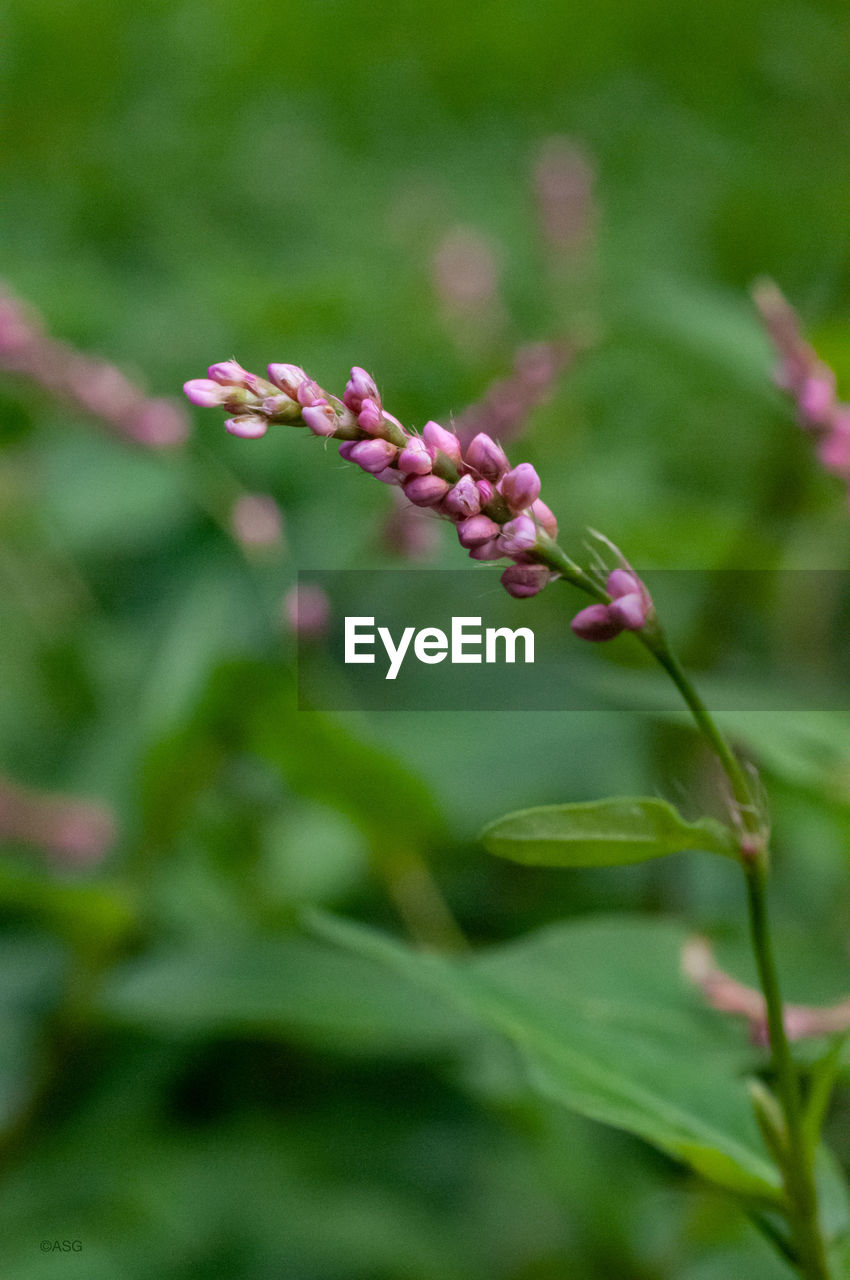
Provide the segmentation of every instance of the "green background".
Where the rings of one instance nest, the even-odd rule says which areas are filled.
[[[280,625],[279,602],[299,570],[400,565],[382,532],[392,496],[311,438],[280,427],[256,444],[226,437],[218,412],[196,411],[189,446],[167,455],[131,447],[19,377],[0,375],[0,771],[27,787],[94,797],[114,808],[120,833],[102,866],[75,873],[8,841],[0,865],[2,1047],[0,1245],[3,1280],[232,1277],[236,1280],[531,1280],[785,1275],[740,1213],[651,1149],[529,1092],[512,1053],[430,1002],[311,936],[304,909],[334,910],[394,933],[441,918],[416,878],[425,859],[469,940],[483,948],[566,918],[623,911],[708,930],[737,957],[744,912],[735,871],[695,854],[603,873],[533,871],[491,861],[475,839],[480,825],[513,807],[642,791],[722,813],[721,789],[678,720],[654,715],[406,712],[322,718],[293,710],[294,641]],[[850,536],[843,486],[820,472],[770,377],[771,359],[747,293],[758,275],[777,279],[849,395],[850,24],[843,4],[520,4],[194,3],[9,0],[2,17],[0,275],[65,340],[110,359],[162,396],[231,355],[259,373],[268,361],[297,362],[339,395],[352,363],[376,374],[388,408],[407,424],[448,420],[508,372],[517,345],[568,333],[587,346],[510,452],[537,465],[569,553],[579,556],[587,525],[602,529],[642,568],[844,568]],[[727,717],[762,766],[774,800],[778,870],[775,904],[798,997],[828,1000],[845,988],[850,733],[844,716],[817,714]],[[531,174],[542,143],[556,134],[574,138],[594,165],[594,214],[586,246],[553,273],[539,230]],[[434,287],[434,253],[460,227],[483,235],[498,265],[499,323],[448,318]],[[221,525],[236,486],[273,495],[285,513],[286,549],[247,558]],[[808,627],[803,605],[741,601],[747,628]],[[670,623],[696,659],[711,651],[711,608]],[[573,595],[555,585],[541,601],[516,605],[517,626],[541,608],[570,617]],[[444,527],[428,566],[460,568],[462,555]],[[847,1099],[840,1093],[830,1134],[845,1159]],[[597,963],[629,988],[630,965],[601,948]],[[598,660],[619,676],[633,659],[625,642]],[[82,1239],[82,1253],[41,1253],[40,1240]],[[735,1027],[728,1049],[752,1064],[744,1030]],[[814,963],[811,936],[831,959]]]

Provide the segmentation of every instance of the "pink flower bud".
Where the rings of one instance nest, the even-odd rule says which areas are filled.
[[[488,480],[478,479],[476,483],[482,507],[488,504],[494,498],[496,491],[495,486]]]
[[[425,443],[430,449],[439,451],[446,455],[456,465],[460,465],[462,458],[460,442],[454,432],[450,431],[433,421],[427,421],[422,430],[422,437]]]
[[[282,517],[280,509],[274,499],[268,495],[254,494],[242,494],[237,500],[230,513],[230,526],[235,539],[247,550],[266,548],[280,545],[283,533]]]
[[[639,591],[622,595],[614,600],[608,608],[610,618],[618,623],[626,630],[639,631],[645,624],[648,611],[648,605],[643,593]]]
[[[398,453],[398,449],[387,441],[378,439],[356,442],[349,454],[349,458],[367,472],[376,474],[382,471],[394,461]]]
[[[600,603],[589,606],[578,613],[572,621],[571,626],[574,633],[580,638],[595,642],[607,641],[621,634],[624,628],[621,622],[612,617],[609,606]]]
[[[434,475],[413,476],[404,483],[404,490],[407,497],[414,505],[425,507],[437,506],[446,495],[450,487],[447,482]]]
[[[498,481],[508,469],[508,460],[503,450],[490,436],[482,432],[475,436],[466,450],[465,459],[468,466],[479,473],[484,478],[493,481]]]
[[[258,381],[257,376],[245,370],[234,360],[230,360],[211,365],[208,370],[208,377],[215,382],[225,386],[237,386],[249,390],[255,390]]]
[[[398,463],[399,469],[406,474],[415,475],[424,475],[431,473],[433,461],[433,455],[420,438],[416,437],[411,437],[399,456]]]
[[[376,479],[389,485],[398,486],[402,485],[405,477],[401,471],[393,467],[386,467],[381,471],[374,473]]]
[[[362,442],[350,440],[344,440],[339,446],[339,456],[345,460],[351,460],[351,452],[357,444]]]
[[[296,398],[299,404],[306,407],[311,407],[318,403],[326,403],[326,399],[319,385],[314,380],[306,379],[298,385],[296,392]]]
[[[539,497],[541,486],[539,477],[534,467],[527,463],[522,463],[510,471],[504,476],[499,485],[499,490],[513,511],[522,511],[530,507]]]
[[[184,383],[183,390],[190,402],[200,407],[214,407],[223,405],[227,397],[227,388],[210,379],[193,379]]]
[[[128,429],[133,438],[153,448],[170,448],[181,444],[187,439],[189,432],[189,425],[182,406],[167,399],[147,399],[132,416]]]
[[[363,369],[359,367],[353,367],[343,397],[343,402],[354,414],[359,414],[363,406],[363,402],[367,398],[375,402],[376,406],[380,407],[381,399],[377,386],[371,376]]]
[[[510,595],[516,598],[527,598],[535,595],[544,589],[552,576],[550,571],[543,566],[535,565],[511,565],[503,572],[500,579],[503,585]]]
[[[109,810],[98,804],[74,800],[54,802],[41,818],[41,834],[45,850],[67,866],[88,866],[100,861],[114,842],[117,834],[115,821]]]
[[[802,417],[807,426],[822,427],[828,425],[835,402],[835,380],[831,370],[820,365],[817,375],[806,378],[801,387],[798,396],[798,406]]]
[[[608,593],[613,600],[641,591],[641,584],[636,574],[623,569],[616,569],[609,574],[606,585]]]
[[[268,365],[267,371],[270,381],[292,399],[296,399],[298,388],[303,382],[310,381],[307,375],[303,369],[292,364],[273,363]]]
[[[288,628],[301,639],[319,639],[326,633],[331,614],[330,600],[324,590],[315,584],[301,583],[290,590],[285,597],[283,603],[283,617]]]
[[[332,436],[337,428],[336,416],[332,407],[326,403],[318,403],[312,406],[304,407],[301,412],[301,416],[304,422],[315,435],[325,437]]]
[[[839,475],[846,476],[850,475],[850,409],[846,406],[840,406],[835,411],[829,428],[818,445],[818,455],[821,462],[826,469]]]
[[[38,344],[42,339],[41,323],[31,308],[28,313],[23,304],[8,296],[0,296],[0,351],[5,356],[15,356],[25,351],[27,347]]]
[[[465,475],[451,488],[444,501],[444,506],[447,513],[454,518],[461,519],[475,515],[480,511],[481,501],[478,487],[470,475]]]
[[[270,425],[267,418],[257,415],[246,415],[225,420],[225,428],[230,434],[247,439],[256,439],[265,435]]]
[[[558,524],[554,515],[550,509],[541,499],[537,499],[531,505],[531,513],[548,536],[554,539],[558,537]]]
[[[370,435],[378,435],[383,428],[383,415],[379,404],[371,398],[365,398],[357,418],[359,428]]]
[[[72,356],[68,372],[69,386],[72,393],[90,412],[106,418],[114,424],[119,424],[123,418],[137,407],[140,399],[140,392],[119,369],[106,363],[78,356]],[[237,399],[246,396],[242,389],[233,392]]]
[[[494,538],[479,546],[472,548],[469,552],[469,557],[478,561],[492,561],[504,558],[503,554],[499,548],[497,538]]]
[[[458,525],[458,538],[462,546],[469,549],[480,546],[494,538],[499,534],[500,526],[486,515],[478,514],[461,521]]]
[[[520,555],[535,546],[538,538],[538,530],[533,520],[529,516],[521,515],[503,525],[499,538],[499,545],[502,553],[509,556]]]

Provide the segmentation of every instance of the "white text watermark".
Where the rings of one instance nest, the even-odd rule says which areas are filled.
[[[519,650],[525,664],[533,664],[535,638],[531,628],[482,627],[482,618],[470,616],[452,617],[450,633],[438,627],[404,627],[396,641],[388,627],[375,627],[375,616],[346,616],[344,626],[344,663],[349,664],[375,664],[379,641],[389,662],[385,679],[395,680],[407,656],[412,653],[413,658],[423,664],[432,665],[448,660],[451,664],[517,663]]]

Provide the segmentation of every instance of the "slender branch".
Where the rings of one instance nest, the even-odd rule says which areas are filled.
[[[641,633],[640,637],[646,646],[673,681],[689,709],[700,732],[720,762],[729,782],[744,825],[752,833],[758,832],[759,822],[752,787],[743,767],[714,721],[697,692],[662,633],[658,631],[655,635]]]
[[[766,1005],[768,1028],[777,1089],[787,1124],[788,1151],[783,1170],[801,1272],[810,1280],[830,1280],[820,1221],[811,1147],[806,1138],[800,1081],[785,1029],[782,998],[774,956],[767,906],[766,886],[769,857],[763,824],[750,779],[658,628],[640,637],[677,686],[699,730],[719,760],[731,787],[745,833],[756,838],[747,843],[742,840],[742,864],[746,880],[751,939]]]
[[[746,878],[751,939],[766,1007],[768,1030],[777,1088],[787,1128],[787,1158],[781,1162],[798,1264],[806,1280],[831,1280],[820,1224],[812,1145],[807,1138],[800,1082],[785,1029],[781,992],[773,952],[766,898],[766,883],[769,860],[766,825],[755,785],[726,739],[671,648],[652,610],[637,636],[670,677],[687,706],[702,737],[717,758],[729,782],[741,829],[741,862]],[[554,542],[540,558],[574,585],[598,599],[609,599],[596,583],[575,566]]]
[[[828,1051],[816,1066],[810,1079],[810,1086],[805,1106],[804,1119],[804,1129],[809,1148],[814,1149],[818,1144],[842,1061],[843,1053],[848,1037],[848,1032],[844,1031],[834,1037]]]
[[[385,883],[387,891],[413,941],[420,946],[444,952],[461,952],[467,949],[469,944],[425,858],[415,850],[406,848],[374,856],[375,865]]]
[[[782,1000],[774,957],[767,908],[765,859],[745,862],[751,935],[762,988],[765,996],[769,1034],[778,1092],[786,1119],[788,1138],[788,1151],[784,1171],[802,1273],[813,1280],[829,1280],[829,1272],[819,1220],[818,1205],[811,1150],[806,1140],[799,1076],[791,1052],[784,1024]]]

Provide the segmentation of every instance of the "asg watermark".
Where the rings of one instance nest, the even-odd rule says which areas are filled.
[[[345,616],[344,623],[344,664],[376,664],[376,651],[382,647],[387,661],[386,679],[395,681],[408,655],[421,664],[434,665],[448,661],[451,665],[468,664],[517,663],[519,651],[525,664],[534,664],[535,638],[531,628],[483,627],[481,616],[452,616],[449,632],[434,626],[421,627],[406,626],[394,637],[389,627],[375,625],[375,616]]]
[[[41,1240],[39,1248],[42,1253],[69,1253],[73,1252],[77,1253],[82,1252],[82,1241],[79,1239],[53,1239],[45,1238]]]

